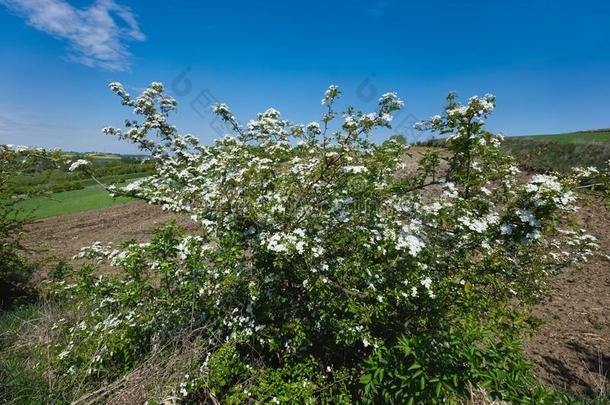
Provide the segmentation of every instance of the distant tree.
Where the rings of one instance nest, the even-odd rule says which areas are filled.
[[[19,208],[18,202],[31,196],[37,192],[35,188],[25,190],[15,187],[14,178],[18,175],[52,165],[56,165],[60,158],[60,152],[50,152],[40,149],[31,149],[23,146],[15,147],[11,145],[0,145],[0,308],[8,306],[14,298],[18,296],[26,290],[31,275],[35,267],[24,255],[26,249],[22,242],[24,227],[28,220],[28,213]]]
[[[391,136],[385,141],[384,140],[384,145],[387,146],[389,142],[395,142],[400,145],[405,145],[407,144],[407,140],[405,136],[400,134],[396,134]]]

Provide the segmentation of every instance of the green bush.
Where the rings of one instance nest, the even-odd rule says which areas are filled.
[[[8,306],[17,298],[22,296],[29,292],[29,280],[36,266],[25,258],[24,254],[26,250],[22,242],[24,231],[24,226],[27,222],[29,213],[23,212],[17,207],[17,202],[30,196],[35,192],[31,190],[17,192],[12,183],[15,178],[41,165],[45,166],[52,164],[58,155],[42,150],[33,150],[22,147],[15,149],[6,145],[0,145],[0,309]]]
[[[115,194],[137,197],[190,217],[202,227],[198,235],[187,235],[173,223],[157,231],[150,243],[128,242],[118,247],[95,244],[82,250],[79,258],[90,261],[52,286],[70,314],[54,326],[57,335],[50,345],[55,397],[108,401],[129,391],[133,402],[162,401],[172,397],[186,401],[331,403],[352,402],[452,401],[467,394],[467,384],[481,385],[498,399],[531,398],[534,402],[551,395],[537,387],[517,344],[527,330],[526,310],[544,295],[548,280],[564,267],[591,255],[595,238],[571,227],[568,214],[575,209],[576,195],[572,190],[586,173],[536,175],[524,183],[511,159],[499,151],[500,139],[484,131],[484,120],[496,106],[494,96],[472,97],[463,105],[450,94],[445,111],[421,125],[447,136],[448,154],[431,151],[419,159],[416,171],[399,176],[409,147],[396,140],[377,145],[367,138],[378,128],[391,127],[392,115],[404,105],[393,92],[382,95],[377,111],[365,114],[348,107],[341,116],[334,107],[340,89],[332,85],[324,95],[322,123],[291,124],[270,108],[243,128],[225,104],[213,109],[236,133],[205,147],[190,135],[182,136],[166,120],[176,104],[156,82],[134,100],[117,83],[111,87],[142,121],[130,120],[124,130],[107,127],[104,131],[130,141],[153,154],[155,174],[123,187],[107,187]],[[129,382],[147,383],[143,370],[157,370],[154,391],[136,392]],[[112,265],[115,271],[97,275],[96,263]],[[72,168],[90,172],[89,164],[76,161]]]

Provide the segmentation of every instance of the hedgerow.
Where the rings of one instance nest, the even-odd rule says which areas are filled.
[[[404,106],[395,92],[382,95],[376,112],[364,113],[348,108],[340,115],[335,106],[341,92],[333,85],[324,93],[322,121],[298,126],[270,108],[242,127],[226,104],[215,105],[214,110],[234,132],[206,147],[191,135],[182,135],[167,121],[176,104],[156,82],[134,99],[116,82],[111,88],[141,120],[127,120],[124,130],[108,127],[104,132],[135,144],[152,156],[156,173],[123,187],[109,186],[111,193],[136,197],[189,217],[200,225],[201,232],[190,236],[173,224],[159,229],[149,243],[130,241],[118,246],[95,244],[82,250],[78,258],[89,262],[53,287],[73,314],[54,326],[56,337],[50,347],[59,392],[91,400],[117,400],[129,392],[129,400],[241,403],[353,403],[438,403],[461,399],[472,385],[482,387],[497,399],[529,401],[560,400],[537,385],[520,350],[520,340],[532,327],[528,309],[545,294],[548,280],[566,266],[586,259],[595,247],[595,238],[572,226],[568,215],[577,209],[574,187],[591,172],[580,170],[566,175],[546,174],[527,178],[499,148],[502,139],[484,131],[484,122],[495,106],[494,96],[472,97],[463,105],[451,94],[444,111],[419,126],[447,136],[448,154],[432,150],[418,157],[416,170],[408,170],[409,147],[401,142],[373,143],[368,137],[379,128],[390,128],[393,114]],[[110,264],[116,271],[97,274],[96,263]],[[87,162],[75,162],[72,170],[92,171]],[[154,376],[154,387],[138,392],[130,380],[147,387]]]
[[[41,165],[55,164],[59,154],[41,149],[34,149],[23,146],[0,145],[0,310],[12,304],[15,299],[21,297],[26,293],[31,292],[29,284],[30,278],[36,267],[26,256],[26,248],[23,243],[25,228],[31,213],[25,211],[19,207],[18,202],[37,194],[37,190],[26,190],[16,191],[13,185],[13,179]]]

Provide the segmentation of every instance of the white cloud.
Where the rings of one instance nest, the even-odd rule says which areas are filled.
[[[25,18],[28,24],[35,28],[68,42],[69,52],[68,59],[91,67],[97,67],[109,70],[127,70],[130,64],[131,54],[124,42],[131,40],[141,41],[145,39],[145,35],[141,32],[136,18],[129,8],[118,4],[113,0],[98,0],[87,8],[78,8],[63,0],[0,0],[0,4],[3,4],[17,14]]]

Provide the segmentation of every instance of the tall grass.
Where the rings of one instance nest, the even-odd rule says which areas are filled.
[[[41,315],[40,308],[36,305],[31,304],[15,308],[9,311],[0,311],[0,404],[43,404],[48,402],[49,394],[49,385],[44,373],[37,368],[37,364],[40,360],[39,353],[34,354],[31,339],[35,339],[32,326]]]

